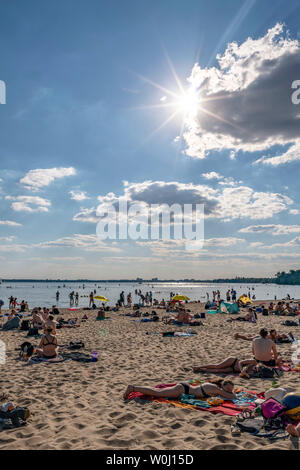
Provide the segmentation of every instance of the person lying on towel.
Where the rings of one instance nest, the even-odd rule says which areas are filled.
[[[234,391],[234,384],[230,379],[224,378],[226,379],[217,379],[211,382],[207,382],[200,385],[192,385],[187,382],[177,383],[176,385],[164,388],[161,389],[147,386],[138,386],[128,385],[123,397],[124,397],[125,401],[132,392],[138,392],[148,396],[159,398],[170,398],[175,399],[184,394],[188,395],[192,395],[196,398],[208,398],[214,396],[220,396],[226,399],[231,400],[236,398],[236,395]]]

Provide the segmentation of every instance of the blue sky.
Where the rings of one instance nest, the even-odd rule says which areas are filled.
[[[300,162],[299,116],[300,106],[291,103],[291,82],[300,79],[300,6],[298,1],[267,0],[187,1],[168,0],[86,1],[18,1],[0,3],[0,46],[1,56],[0,79],[6,83],[6,105],[0,105],[0,198],[0,257],[2,277],[71,278],[128,278],[157,276],[163,278],[210,278],[240,275],[263,276],[298,267],[300,239],[298,173]],[[137,199],[149,204],[158,199],[162,203],[198,202],[214,208],[205,218],[205,243],[203,249],[188,254],[181,243],[157,241],[142,242],[120,241],[99,242],[96,237],[96,207],[126,196],[132,203]],[[191,92],[189,107],[182,110],[181,99]],[[158,131],[175,109],[177,115]]]

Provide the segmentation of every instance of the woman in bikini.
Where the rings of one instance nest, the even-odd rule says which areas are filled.
[[[222,363],[204,365],[202,366],[194,366],[193,369],[194,372],[200,372],[223,373],[236,373],[236,372],[240,373],[247,367],[247,371],[249,374],[252,366],[253,368],[257,364],[255,359],[240,360],[234,357],[228,357],[228,358],[221,362]]]
[[[56,336],[52,334],[52,327],[48,327],[44,336],[43,336],[39,345],[39,347],[36,351],[39,356],[41,356],[46,359],[53,359],[57,357],[58,351],[58,344]]]
[[[196,398],[208,398],[214,396],[221,396],[226,399],[230,400],[236,398],[236,395],[234,391],[234,385],[232,381],[226,378],[224,379],[216,379],[214,383],[210,382],[203,383],[203,384],[194,386],[186,382],[179,383],[173,386],[161,389],[147,386],[137,386],[129,385],[126,390],[123,397],[124,397],[125,401],[132,392],[139,392],[145,395],[160,398],[166,397],[171,398],[179,398],[183,394],[192,395]]]

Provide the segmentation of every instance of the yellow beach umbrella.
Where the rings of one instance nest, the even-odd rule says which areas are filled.
[[[94,299],[101,300],[103,302],[107,302],[110,301],[106,298],[102,296],[95,296]]]
[[[173,297],[172,300],[175,301],[186,301],[190,300],[187,296],[181,295],[177,295]]]

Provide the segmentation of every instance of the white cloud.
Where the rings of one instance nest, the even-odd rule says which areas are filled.
[[[258,161],[275,165],[299,159],[299,148],[300,144],[299,131],[300,118],[298,109],[291,101],[291,84],[298,75],[300,64],[300,44],[298,40],[291,39],[281,24],[277,24],[263,36],[257,39],[249,38],[239,45],[235,42],[229,44],[223,55],[217,56],[218,67],[202,68],[196,63],[188,80],[199,96],[200,105],[196,118],[189,118],[184,135],[187,146],[186,154],[192,157],[203,158],[213,149],[227,149],[234,152],[240,150],[249,152],[264,151],[275,145],[291,144],[293,146],[281,156],[268,159],[264,157]],[[235,153],[230,152],[231,159]]]
[[[278,166],[279,165],[295,161],[300,160],[300,140],[294,144],[285,152],[278,156],[270,157],[268,157],[264,156],[255,161],[254,164],[262,163],[266,165]]]
[[[11,196],[6,196],[6,199],[14,201],[16,202],[12,202],[11,206],[14,211],[21,212],[48,212],[50,205],[51,207],[51,203],[49,200],[36,196],[19,196],[15,197]]]
[[[295,209],[291,209],[290,208],[289,213],[293,215],[298,215],[299,214],[299,210]]]
[[[78,201],[80,201],[84,200],[89,199],[86,192],[84,191],[75,190],[71,190],[69,193],[71,197],[71,199]]]
[[[73,216],[73,221],[89,223],[95,223],[99,222],[99,217],[96,216],[96,208],[94,207],[90,208],[81,208],[79,212]]]
[[[39,189],[49,185],[51,183],[56,179],[62,178],[68,176],[72,176],[76,174],[76,170],[72,167],[65,168],[61,167],[62,168],[38,169],[30,170],[20,181],[21,184],[25,185],[26,188],[32,190],[39,190]]]
[[[171,205],[175,203],[181,204],[204,204],[206,217],[212,217],[224,219],[248,218],[255,219],[262,219],[269,218],[278,213],[287,209],[288,205],[292,204],[292,200],[286,196],[278,193],[262,192],[258,192],[247,186],[242,186],[231,188],[226,187],[224,188],[214,189],[205,185],[195,185],[191,183],[186,184],[177,182],[146,181],[142,183],[128,183],[124,189],[124,197],[130,201],[135,201],[144,202],[150,204],[166,204]]]
[[[291,234],[292,233],[300,233],[300,225],[288,225],[274,224],[271,224],[267,225],[253,225],[246,227],[243,228],[238,231],[241,233],[269,233],[274,236]]]
[[[5,253],[8,252],[25,252],[28,247],[27,245],[18,244],[14,244],[4,245],[0,244],[0,251]]]
[[[0,225],[11,226],[18,227],[16,226],[21,226],[23,225],[14,221],[6,220],[0,220]]]
[[[218,179],[218,180],[223,178],[223,176],[222,176],[216,172],[213,171],[208,173],[204,173],[201,175],[205,178],[209,180],[214,179]]]
[[[83,249],[84,251],[103,252],[119,252],[123,251],[120,248],[106,244],[106,243],[98,239],[97,235],[76,234],[72,236],[63,237],[55,240],[43,242],[36,244],[35,247],[40,248],[72,248]]]
[[[14,236],[9,236],[7,237],[0,237],[0,241],[8,242],[12,242],[15,238]]]

